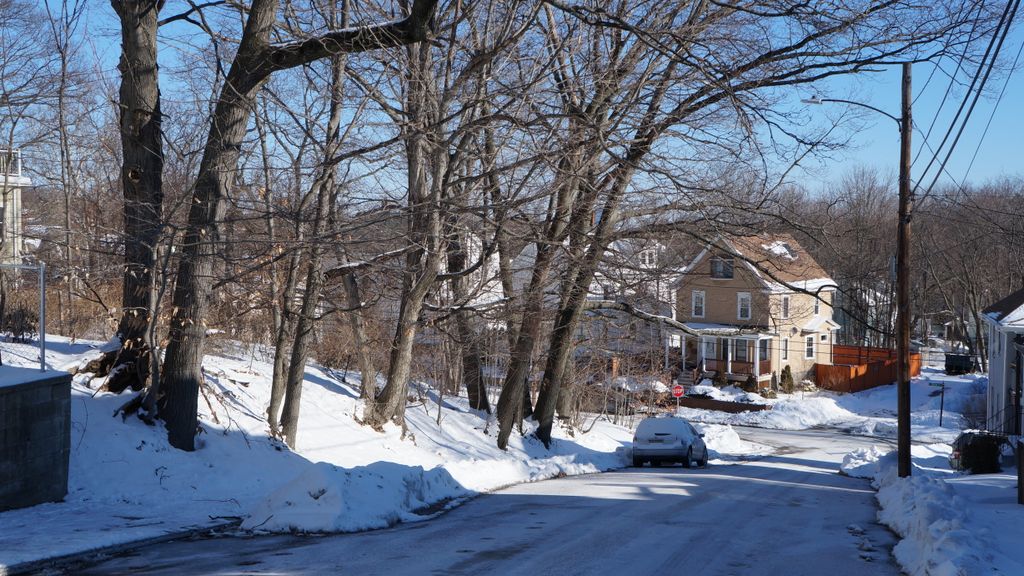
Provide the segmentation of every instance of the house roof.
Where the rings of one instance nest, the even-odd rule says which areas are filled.
[[[988,318],[998,324],[1004,326],[1024,327],[1024,287],[988,307],[983,310],[983,314]]]
[[[759,279],[772,291],[787,292],[793,288],[812,291],[833,287],[837,284],[830,278],[828,274],[798,242],[790,234],[778,233],[742,236],[720,236],[712,244],[724,244],[724,248],[739,255]],[[694,260],[689,269],[708,253],[707,249]]]

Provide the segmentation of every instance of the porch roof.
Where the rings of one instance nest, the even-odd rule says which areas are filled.
[[[748,327],[726,324],[694,322],[688,322],[684,324],[692,330],[706,336],[726,336],[753,340],[761,338],[775,336],[767,328],[761,327]]]

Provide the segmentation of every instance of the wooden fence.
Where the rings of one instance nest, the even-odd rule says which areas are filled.
[[[833,365],[816,364],[815,369],[816,383],[821,388],[839,392],[857,392],[892,383],[897,380],[897,367],[896,354],[894,350],[879,348],[837,345],[833,347]],[[921,369],[921,356],[917,353],[910,353],[910,376],[919,376]]]

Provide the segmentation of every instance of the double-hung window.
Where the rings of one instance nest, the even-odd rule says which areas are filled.
[[[805,359],[813,359],[815,356],[815,341],[814,336],[807,336],[805,340]]]
[[[784,294],[781,298],[781,318],[788,319],[790,315],[790,296]]]
[[[691,309],[691,315],[695,318],[705,318],[705,291],[692,290]]]
[[[790,344],[789,338],[783,338],[781,341],[781,360],[788,360],[789,342]]]
[[[742,320],[751,320],[751,294],[748,292],[739,292],[737,295],[737,319]]]

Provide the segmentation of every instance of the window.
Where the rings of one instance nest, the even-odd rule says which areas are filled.
[[[640,264],[644,267],[654,267],[656,264],[656,251],[652,250],[644,250],[640,252]]]
[[[783,338],[781,342],[781,360],[788,360],[789,338]]]
[[[715,341],[714,339],[710,339],[702,341],[702,357],[706,359],[714,359],[716,350]]]
[[[733,344],[734,360],[740,362],[748,362],[748,357],[747,340],[732,340]]]
[[[790,312],[790,296],[783,295],[781,301],[781,318],[785,319],[789,318]]]
[[[828,334],[826,333],[823,334],[822,333],[820,338],[822,342],[827,342],[828,340]]]
[[[692,318],[703,318],[705,315],[705,292],[695,290],[692,292],[691,311]]]
[[[813,359],[815,356],[815,342],[813,336],[807,336],[805,340],[805,359]]]
[[[733,258],[714,257],[711,261],[711,277],[721,279],[729,279],[733,278]]]
[[[820,313],[820,300],[816,298],[814,300],[814,314],[816,315]]]
[[[737,318],[741,320],[749,320],[751,317],[751,294],[748,292],[741,292],[737,294]]]
[[[769,360],[769,340],[761,340],[757,343],[760,349],[759,353],[759,357],[760,361],[764,361]]]

